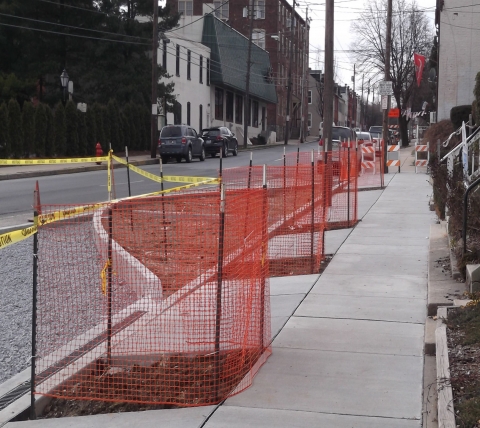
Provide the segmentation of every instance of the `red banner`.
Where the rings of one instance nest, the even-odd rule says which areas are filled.
[[[414,53],[414,58],[415,68],[416,74],[417,86],[420,86],[421,81],[424,67],[425,65],[425,56],[418,54]]]

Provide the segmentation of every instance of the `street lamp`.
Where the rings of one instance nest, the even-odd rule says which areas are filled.
[[[65,69],[64,69],[60,77],[61,81],[61,83],[64,93],[64,104],[66,101],[66,89],[68,85],[69,79],[69,77]]]

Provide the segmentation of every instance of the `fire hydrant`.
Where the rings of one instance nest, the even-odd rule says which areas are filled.
[[[100,143],[98,142],[97,142],[95,150],[96,152],[96,156],[98,157],[102,157],[103,155],[103,150]],[[102,162],[96,162],[97,165],[101,165]]]

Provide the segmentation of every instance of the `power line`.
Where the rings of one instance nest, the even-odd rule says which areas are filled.
[[[23,20],[40,23],[59,26],[69,28],[75,29],[83,31],[89,31],[104,34],[114,35],[120,37],[127,37],[145,40],[152,40],[144,37],[126,35],[110,32],[92,29],[61,24],[53,22],[40,20],[36,19],[18,16],[8,14],[0,13],[0,16],[4,16]],[[29,28],[31,27],[26,27]]]

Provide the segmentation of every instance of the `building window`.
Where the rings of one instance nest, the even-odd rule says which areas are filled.
[[[176,76],[180,76],[180,47],[178,44],[176,47]]]
[[[228,20],[229,16],[229,2],[227,1],[214,1],[214,13],[217,18],[221,19]]]
[[[233,122],[234,112],[234,94],[231,92],[226,91],[226,121]]]
[[[266,108],[264,107],[262,107],[262,115],[261,119],[262,131],[265,131],[266,123]]]
[[[312,113],[308,113],[308,116],[307,127],[310,129],[312,125]]]
[[[199,105],[199,130],[200,134],[203,128],[203,106],[201,105]]]
[[[259,126],[258,122],[259,114],[259,106],[258,101],[252,101],[252,109],[253,125],[254,127],[258,127]]]
[[[242,124],[243,112],[243,97],[240,95],[236,95],[235,98],[235,123],[240,124]]]
[[[208,57],[206,60],[206,82],[207,86],[210,86],[210,60]]]
[[[255,14],[256,19],[265,19],[265,0],[256,0],[255,3],[254,8],[256,13]]]
[[[257,29],[255,29],[252,33],[252,41],[258,46],[263,49],[265,49],[265,30]]]
[[[251,126],[251,119],[252,101],[250,98],[248,101],[247,121],[248,126]]]
[[[223,120],[223,100],[224,96],[223,93],[223,89],[217,88],[215,88],[215,119],[218,120]]]
[[[187,79],[190,80],[191,80],[191,52],[189,49],[187,52]]]
[[[190,121],[191,119],[191,103],[189,102],[187,102],[187,125],[191,125]]]
[[[162,61],[162,65],[165,70],[167,69],[167,41],[165,40],[163,40],[163,44]]]
[[[193,16],[193,1],[179,1],[178,4],[178,12],[184,16]]]
[[[200,56],[199,61],[199,83],[203,84],[203,56]]]

